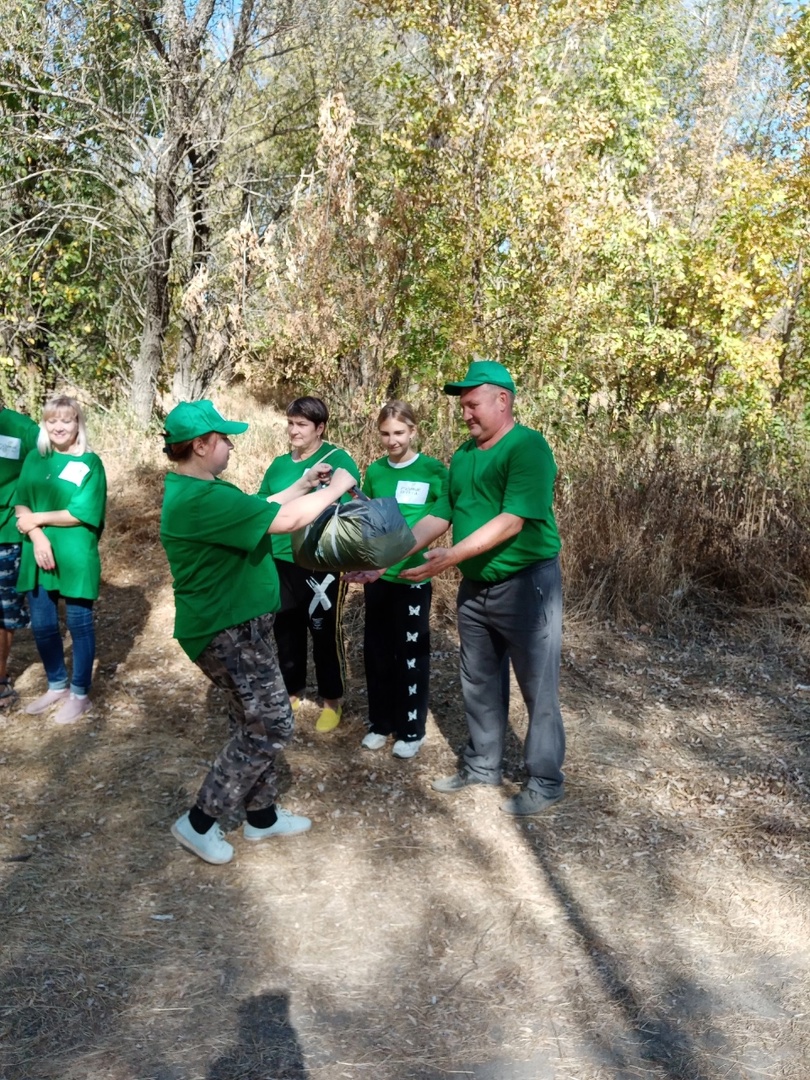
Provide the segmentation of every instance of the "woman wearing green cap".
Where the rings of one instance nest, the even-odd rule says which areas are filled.
[[[249,425],[224,419],[210,401],[182,402],[165,418],[165,452],[176,468],[167,475],[161,521],[161,538],[172,572],[176,607],[175,636],[188,656],[227,697],[231,734],[204,781],[194,806],[172,826],[172,833],[181,845],[209,863],[228,863],[234,854],[216,820],[243,807],[246,815],[243,836],[250,842],[309,830],[311,821],[276,806],[275,758],[292,737],[293,715],[279,667],[273,632],[274,613],[279,607],[279,579],[272,559],[271,534],[291,532],[307,525],[355,484],[355,478],[343,468],[333,471],[327,463],[317,465],[269,502],[220,479],[233,448],[229,436],[244,432]],[[328,479],[328,487],[312,490]]]

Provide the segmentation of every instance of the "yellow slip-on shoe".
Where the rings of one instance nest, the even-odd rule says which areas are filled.
[[[314,729],[319,732],[328,732],[333,730],[339,725],[342,714],[342,704],[336,710],[330,707],[324,707],[319,716]]]

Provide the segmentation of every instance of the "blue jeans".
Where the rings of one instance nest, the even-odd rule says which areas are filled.
[[[458,594],[458,625],[460,641],[460,678],[470,738],[463,755],[464,765],[486,783],[500,782],[509,704],[509,663],[510,659],[528,714],[528,729],[523,751],[529,787],[544,791],[560,789],[564,779],[562,765],[565,752],[565,737],[558,694],[562,629],[562,594],[559,559],[553,559],[536,563],[503,582],[488,585],[463,579]]]
[[[93,614],[93,600],[65,598],[67,626],[71,636],[73,647],[73,674],[69,683],[65,662],[63,641],[59,626],[58,611],[59,593],[39,587],[28,593],[31,626],[37,647],[44,666],[50,691],[69,688],[73,693],[84,695],[89,691],[92,680],[92,671],[95,654],[95,638]]]

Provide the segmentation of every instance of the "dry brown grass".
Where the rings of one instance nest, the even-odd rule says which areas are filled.
[[[559,519],[564,541],[564,570],[569,594],[580,609],[593,615],[652,621],[664,626],[680,621],[687,611],[700,617],[717,610],[725,618],[735,606],[806,603],[810,566],[810,523],[802,475],[781,476],[749,463],[736,444],[670,445],[657,449],[646,442],[620,449],[595,442],[562,449],[558,493]]]
[[[430,778],[450,770],[464,735],[452,621],[437,618],[434,630],[434,677],[428,741],[412,763],[359,751],[365,704],[358,646],[362,612],[355,591],[347,620],[351,667],[346,719],[331,737],[314,734],[315,704],[305,706],[284,772],[285,803],[313,817],[313,832],[286,843],[250,846],[233,833],[237,859],[227,868],[208,867],[175,847],[167,828],[191,798],[225,730],[222,702],[171,639],[172,593],[156,530],[162,463],[154,447],[113,459],[98,439],[111,475],[110,518],[104,541],[104,592],[98,608],[99,667],[90,720],[69,730],[19,712],[1,718],[0,873],[0,1076],[7,1080],[434,1080],[451,1077],[497,1080],[806,1080],[810,1055],[808,915],[808,737],[810,662],[800,609],[756,609],[749,619],[684,640],[577,616],[567,624],[561,689],[569,737],[567,799],[546,817],[517,823],[497,810],[502,793],[480,787],[448,799],[431,791]],[[28,636],[15,641],[14,672],[24,702],[40,691],[41,673]],[[525,712],[513,695],[506,791],[518,781]],[[266,464],[261,440],[250,454],[237,453],[236,466],[248,487]]]

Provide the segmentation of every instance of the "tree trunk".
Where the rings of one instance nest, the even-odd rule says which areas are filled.
[[[164,339],[168,325],[171,305],[170,270],[176,231],[178,200],[175,177],[184,153],[183,137],[175,136],[159,158],[155,179],[153,224],[146,275],[146,298],[144,322],[139,354],[133,365],[130,395],[130,404],[137,420],[145,428],[151,418],[154,406],[157,381],[162,367]]]
[[[198,319],[187,319],[184,323],[184,336],[182,340],[173,382],[173,396],[175,400],[198,400],[206,396],[214,382],[230,368],[230,346],[233,330],[229,319],[221,330],[201,332]],[[188,340],[184,337],[188,331]]]
[[[181,336],[172,387],[172,396],[175,401],[188,400],[194,400],[204,395],[204,389],[200,394],[194,377],[195,357],[197,352],[199,335],[199,320],[195,317],[185,316],[182,322]]]

